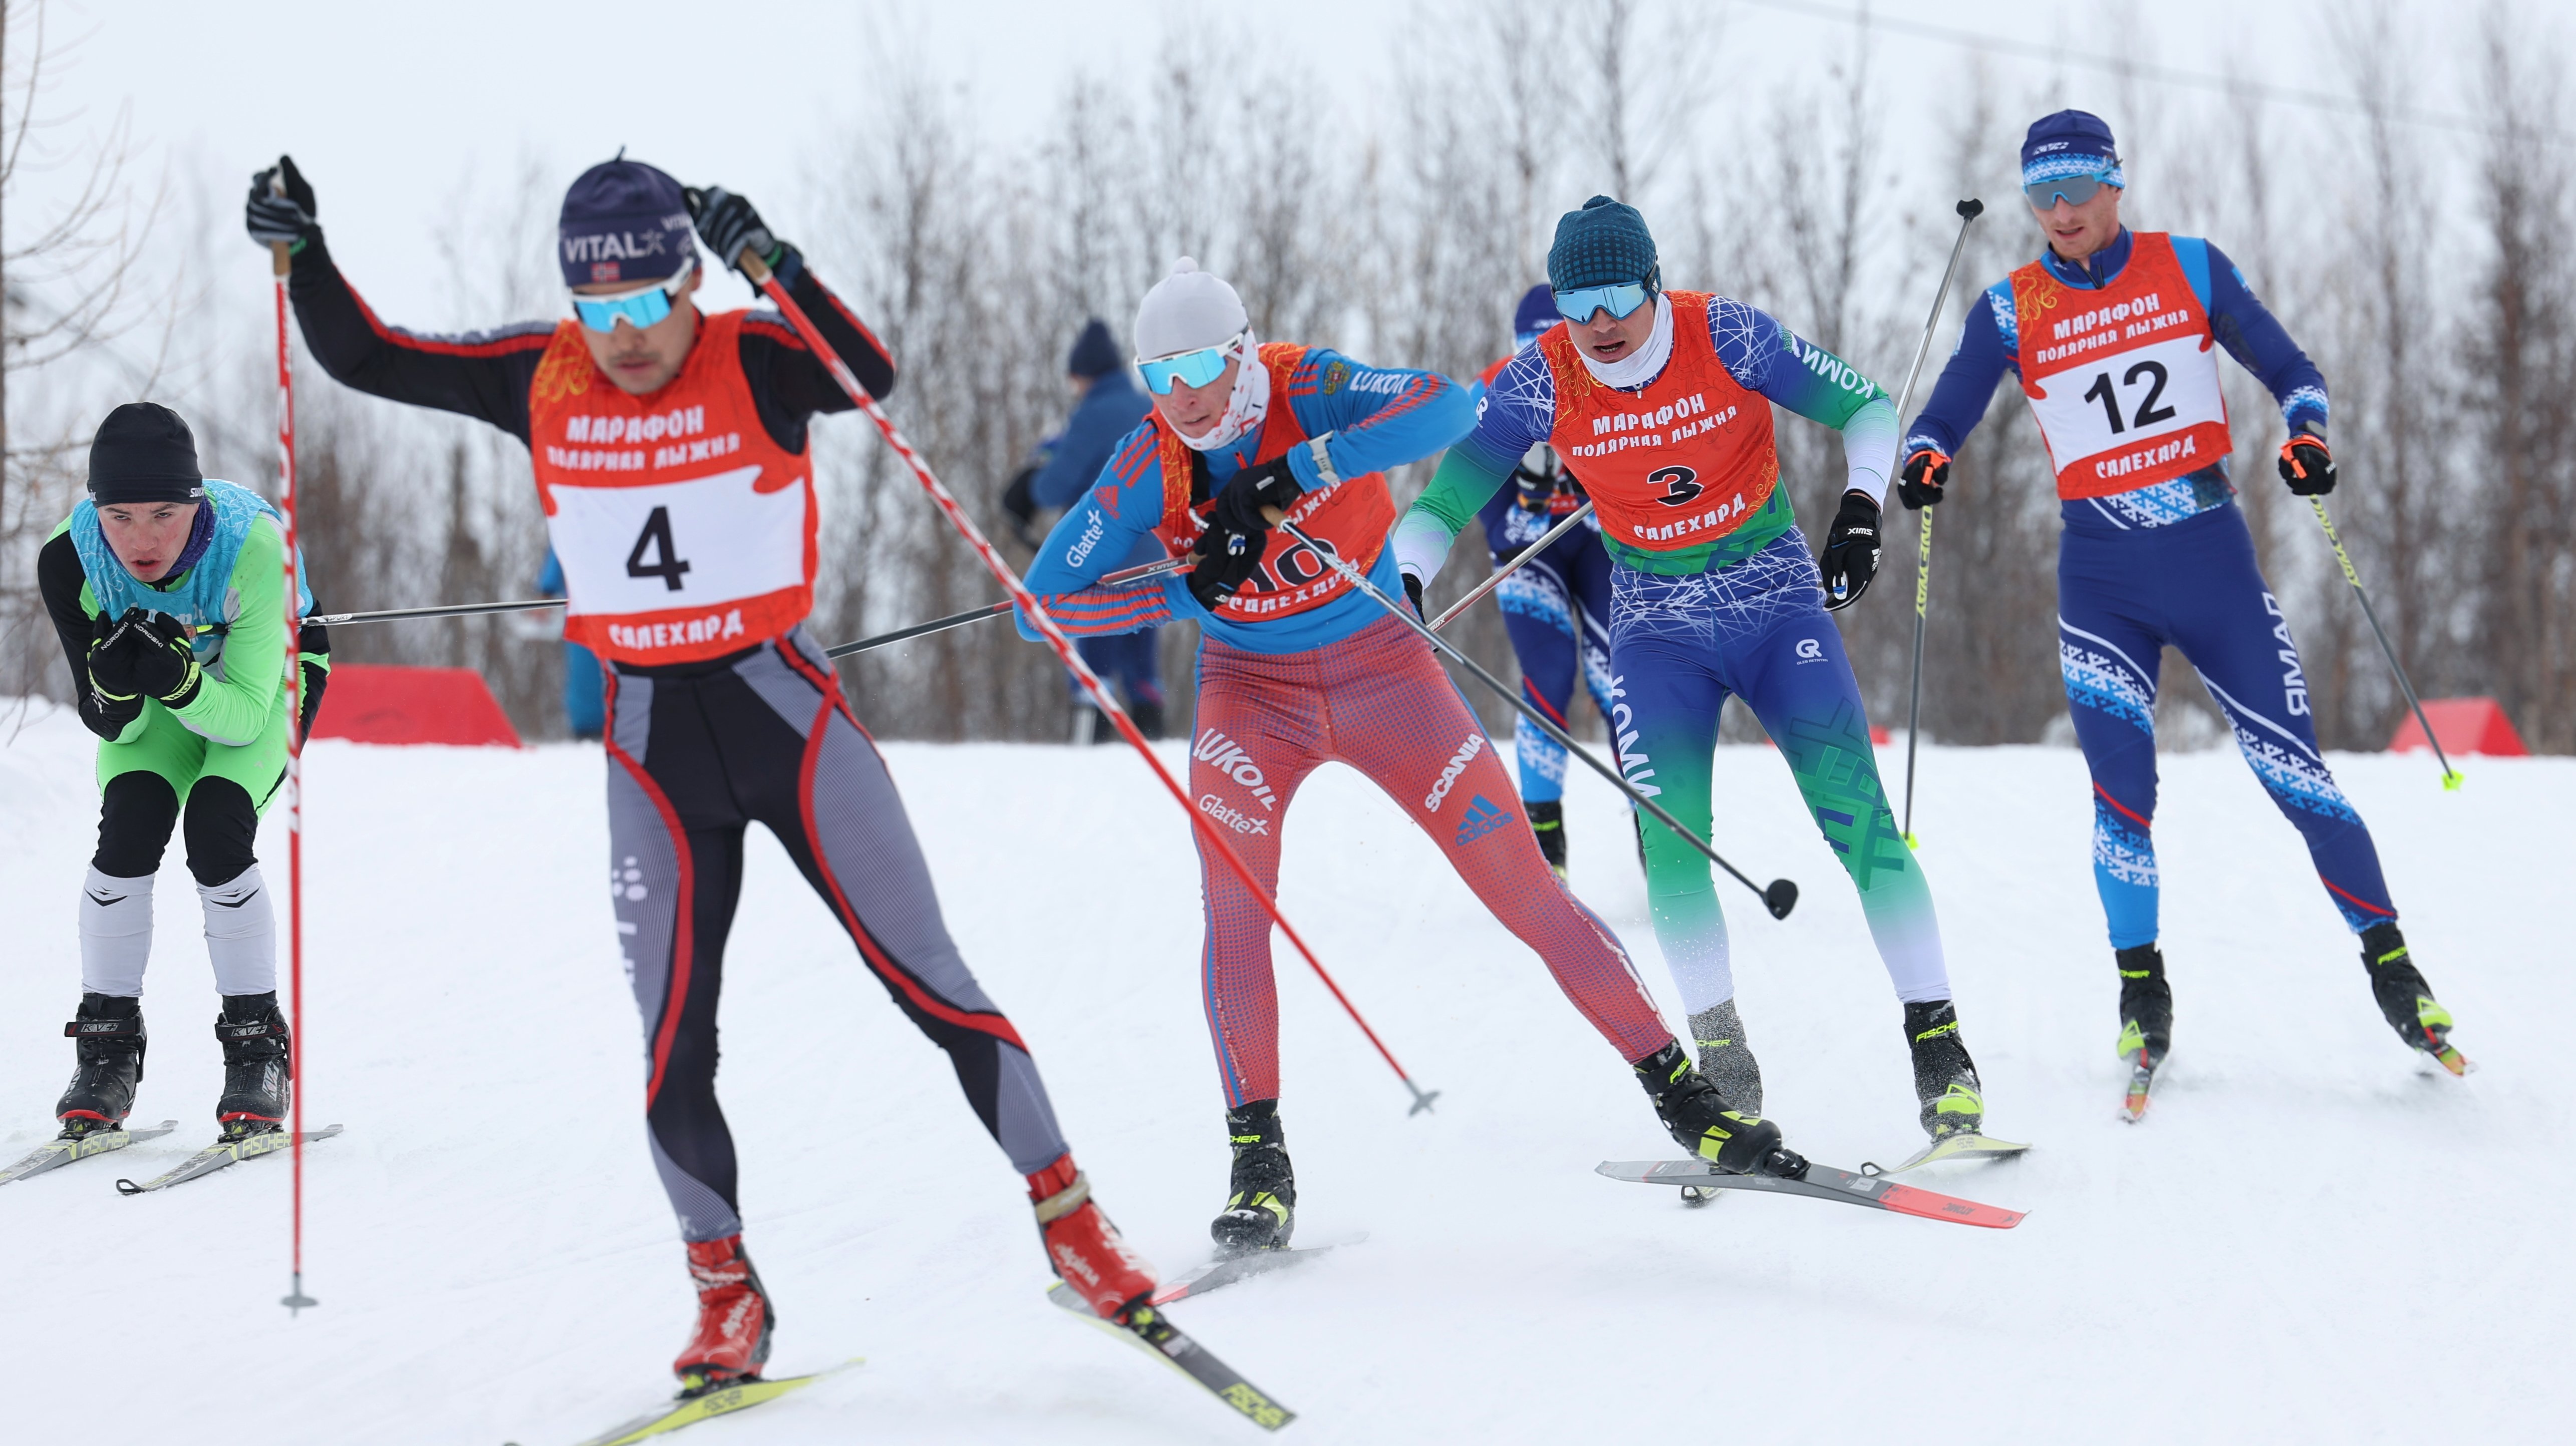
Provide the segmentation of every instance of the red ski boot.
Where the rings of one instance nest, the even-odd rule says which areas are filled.
[[[1158,1283],[1151,1266],[1131,1250],[1110,1220],[1090,1198],[1088,1179],[1077,1170],[1068,1153],[1041,1171],[1026,1177],[1045,1247],[1056,1274],[1078,1292],[1100,1318],[1123,1322],[1128,1310],[1149,1298]]]
[[[688,1266],[698,1291],[699,1313],[693,1336],[673,1364],[687,1395],[758,1376],[769,1355],[776,1316],[738,1234],[717,1240],[687,1243]]]

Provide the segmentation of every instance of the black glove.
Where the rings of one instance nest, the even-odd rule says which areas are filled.
[[[91,619],[91,639],[83,660],[83,677],[86,683],[80,709],[83,722],[101,737],[114,741],[141,712],[144,700],[139,695],[111,696],[102,690],[88,670],[116,629],[117,620],[102,612]]]
[[[316,202],[312,187],[302,176],[290,157],[281,156],[276,166],[258,171],[253,177],[245,210],[246,227],[252,240],[262,246],[299,243],[318,231]],[[284,195],[276,194],[274,185],[282,176]]]
[[[1874,576],[1880,556],[1879,535],[1881,504],[1861,491],[1847,491],[1819,559],[1828,611],[1837,611],[1858,600]]]
[[[119,619],[105,641],[93,645],[89,660],[92,685],[104,698],[113,701],[153,697],[176,709],[193,700],[203,677],[193,654],[193,631],[180,619],[165,613],[147,613],[133,606]]]
[[[1044,540],[1033,531],[1036,507],[1031,487],[1040,469],[1029,465],[1013,475],[1003,492],[1001,504],[1016,540],[1034,552]]]
[[[1211,535],[1221,532],[1248,534],[1267,531],[1271,524],[1264,514],[1264,508],[1274,508],[1285,513],[1305,491],[1292,474],[1284,457],[1242,468],[1218,491],[1210,520]]]
[[[1934,448],[1918,448],[1904,462],[1897,491],[1900,501],[1908,509],[1918,510],[1939,503],[1945,495],[1943,489],[1950,471],[1951,458]]]
[[[1556,477],[1550,473],[1530,468],[1525,460],[1515,465],[1512,476],[1516,489],[1515,504],[1524,510],[1542,514],[1550,513],[1558,489]]]
[[[2308,498],[2332,493],[2338,481],[2338,473],[2323,437],[2304,432],[2292,436],[2281,448],[2278,464],[2280,474],[2292,493]]]
[[[780,266],[787,248],[772,233],[747,199],[718,187],[704,189],[684,188],[683,194],[700,237],[724,265],[740,271],[740,258],[745,248],[754,252],[775,271]]]
[[[1202,607],[1214,612],[1219,603],[1256,574],[1268,540],[1267,528],[1245,533],[1212,528],[1202,536],[1196,555],[1198,560],[1189,577],[1188,589]]]
[[[1427,620],[1428,615],[1424,600],[1424,592],[1423,585],[1419,578],[1409,572],[1401,573],[1406,596],[1412,605],[1417,616]]]

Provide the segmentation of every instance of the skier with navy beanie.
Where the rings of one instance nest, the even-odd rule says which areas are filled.
[[[1119,442],[1141,423],[1151,408],[1147,396],[1133,381],[1130,367],[1106,321],[1089,318],[1068,353],[1065,372],[1077,402],[1061,431],[1043,444],[1024,489],[1031,510],[1067,511],[1079,500],[1110,459]],[[1130,715],[1149,740],[1164,737],[1166,697],[1159,674],[1160,627],[1144,627],[1128,632],[1077,637],[1077,650],[1098,677],[1123,691]],[[1107,742],[1115,737],[1077,683],[1071,686],[1074,743]],[[1122,569],[1160,560],[1163,549],[1149,537],[1142,537],[1113,563]]]
[[[291,1100],[288,1027],[276,996],[274,916],[254,848],[259,821],[283,784],[291,726],[308,732],[327,677],[329,644],[321,626],[298,629],[301,710],[290,720],[283,527],[279,513],[253,490],[200,474],[191,428],[175,411],[151,402],[120,405],[99,426],[90,450],[86,496],[46,539],[37,556],[38,587],[65,654],[82,722],[99,736],[100,829],[79,904],[82,999],[65,1033],[76,1040],[76,1074],[56,1106],[63,1141],[87,1141],[80,1153],[115,1147],[144,1071],[143,983],[154,937],[154,881],[173,831],[180,832],[204,912],[206,946],[223,1004],[215,1025],[226,1065],[216,1118],[227,1140],[280,1131]],[[299,595],[299,617],[314,611],[308,591]]]
[[[605,670],[611,899],[643,1027],[649,1152],[677,1217],[698,1299],[696,1327],[673,1367],[690,1395],[759,1375],[777,1314],[743,1247],[734,1145],[714,1092],[720,985],[750,823],[769,827],[905,1014],[946,1052],[973,1111],[1025,1179],[1048,1260],[1101,1316],[1123,1320],[1154,1288],[1152,1269],[1125,1246],[1072,1160],[1026,1044],[976,981],[950,937],[901,799],[805,622],[820,561],[810,421],[856,405],[777,311],[699,312],[699,242],[728,265],[764,261],[870,395],[885,397],[895,381],[891,356],[745,198],[716,187],[698,191],[623,155],[584,171],[564,196],[557,250],[572,316],[458,337],[425,337],[381,323],[340,275],[325,249],[312,189],[288,158],[254,177],[245,217],[253,240],[292,247],[289,293],[312,354],[336,380],[372,394],[478,417],[526,443],[567,597],[566,637],[596,652]]]
[[[1604,717],[1608,717],[1610,567],[1597,517],[1589,517],[1520,567],[1494,590],[1519,667],[1525,699],[1563,727],[1579,677]],[[1509,563],[1588,500],[1581,483],[1546,443],[1539,443],[1514,464],[1511,488],[1498,489],[1477,513],[1497,569]],[[1552,870],[1564,878],[1569,857],[1562,798],[1569,757],[1560,745],[1534,728],[1519,728],[1515,738],[1518,778],[1527,819]],[[1514,318],[1514,354],[1527,351],[1558,318],[1551,290],[1542,282],[1523,295]],[[1479,380],[1489,387],[1513,358],[1510,354],[1489,365]]]
[[[1609,562],[1607,710],[1623,773],[1687,827],[1704,834],[1712,818],[1714,745],[1726,700],[1742,699],[1778,746],[1813,818],[1849,874],[1901,1010],[1927,1152],[1980,1148],[1986,1099],[1961,1033],[1929,883],[1896,829],[1875,766],[1864,703],[1829,612],[1857,601],[1875,573],[1880,500],[1894,461],[1895,403],[1867,376],[1754,307],[1717,293],[1666,289],[1654,239],[1636,207],[1599,195],[1560,217],[1547,260],[1554,319],[1493,375],[1474,430],[1449,449],[1429,486],[1396,525],[1393,544],[1407,578],[1429,584],[1457,535],[1534,447],[1548,446],[1594,501]],[[1641,829],[1654,927],[1692,1027],[1700,1070],[1732,1109],[1760,1112],[1763,1078],[1745,1036],[1725,921],[1706,855],[1651,820]],[[1845,461],[1840,504],[1820,556],[1807,548],[1783,485],[1772,422],[1774,405],[1839,432]],[[1664,1108],[1661,1068],[1639,1070]]]
[[[1900,499],[1912,509],[1940,503],[1956,455],[2007,372],[2017,376],[2049,449],[2061,501],[2060,664],[2071,713],[2093,780],[2095,874],[2120,981],[2118,1053],[2132,1070],[2127,1108],[2138,1116],[2170,1041],[2173,1003],[2158,942],[2160,884],[2150,831],[2157,797],[2153,718],[2162,649],[2177,648],[2209,687],[2257,779],[2305,840],[2329,899],[2359,942],[2373,997],[2402,1042],[2464,1068],[2446,1040],[2453,1022],[2411,960],[2370,834],[2328,769],[2316,741],[2307,679],[2281,607],[2261,572],[2231,478],[2232,437],[2216,358],[2221,348],[2273,392],[2288,428],[2277,471],[2294,495],[2331,493],[2339,477],[2327,443],[2328,398],[2323,378],[2219,247],[2201,238],[2129,230],[2119,218],[2127,177],[2109,125],[2093,113],[2065,109],[2032,123],[2021,150],[2023,189],[2047,246],[1973,303],[1959,343],[1905,442]]]

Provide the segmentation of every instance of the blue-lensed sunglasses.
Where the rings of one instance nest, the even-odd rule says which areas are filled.
[[[1221,344],[1138,363],[1140,373],[1148,389],[1155,395],[1169,395],[1176,384],[1197,388],[1207,385],[1221,376],[1228,361],[1238,351],[1242,338],[1239,334]]]
[[[2030,205],[2036,210],[2043,212],[2053,210],[2057,200],[2061,198],[2070,204],[2080,206],[2090,202],[2106,182],[2106,172],[2069,175],[2027,185],[2023,189]]]
[[[1635,312],[1647,299],[1649,289],[1642,283],[1624,283],[1552,292],[1559,315],[1574,323],[1586,322],[1598,311],[1607,310],[1613,318],[1623,319]]]
[[[655,324],[669,316],[672,310],[671,300],[695,272],[695,261],[670,277],[647,283],[631,291],[602,295],[575,294],[572,299],[578,318],[587,329],[602,333],[612,333],[621,318],[640,330]]]

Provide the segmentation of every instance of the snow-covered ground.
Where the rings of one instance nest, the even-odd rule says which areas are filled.
[[[2452,796],[2422,756],[2336,760],[2377,835],[2418,954],[2483,1070],[2465,1083],[2425,1072],[2391,1037],[2300,848],[2232,752],[2168,757],[2159,831],[2180,1045],[2150,1121],[2118,1122],[2112,973],[2089,877],[2085,774],[2068,749],[1928,750],[1917,819],[1996,1133],[2037,1142],[2018,1163],[1938,1167],[1926,1184],[2032,1212],[2017,1231],[1987,1232],[1801,1200],[1741,1197],[1692,1213],[1667,1190],[1600,1180],[1595,1162],[1673,1153],[1628,1074],[1382,797],[1342,769],[1312,782],[1290,825],[1284,905],[1440,1108],[1425,1118],[1284,947],[1285,1118],[1301,1181],[1300,1240],[1366,1244],[1183,1307],[1183,1323],[1303,1416],[1289,1431],[1311,1441],[1834,1440],[2538,1439],[2576,1410],[2566,1033],[2576,1025],[2565,854],[2534,842],[2576,814],[2576,762],[2475,760]],[[323,742],[308,756],[308,1121],[349,1127],[308,1157],[307,1315],[286,1313],[288,1164],[273,1158],[155,1197],[112,1193],[202,1144],[220,1071],[194,897],[174,850],[164,877],[141,1119],[180,1118],[180,1134],[0,1190],[9,1250],[0,1350],[25,1376],[5,1435],[15,1441],[565,1443],[652,1404],[690,1315],[679,1249],[642,1143],[636,1028],[606,909],[599,752],[387,749]],[[942,1057],[900,1017],[772,844],[758,842],[728,963],[725,1098],[741,1148],[749,1242],[780,1305],[779,1373],[864,1354],[866,1367],[759,1411],[692,1429],[691,1442],[1250,1441],[1254,1430],[1177,1378],[1052,1308],[1020,1184],[966,1110]],[[1226,1155],[1197,996],[1198,903],[1184,822],[1124,749],[889,747],[966,956],[1033,1045],[1079,1155],[1124,1231],[1169,1271],[1203,1258]],[[1918,1140],[1897,1014],[1852,897],[1768,748],[1721,749],[1719,846],[1757,875],[1797,877],[1805,900],[1785,925],[1729,895],[1747,1026],[1791,1142],[1827,1163],[1894,1159]],[[77,998],[73,897],[95,828],[87,735],[43,708],[0,752],[0,906],[16,942],[0,956],[0,1152],[40,1143],[71,1054],[56,1032]],[[1579,778],[1570,802],[1575,887],[1621,930],[1658,997],[1670,999],[1616,797]],[[281,816],[262,848],[282,876]]]

